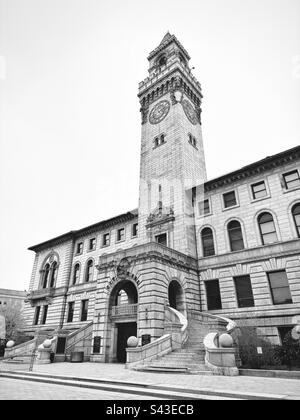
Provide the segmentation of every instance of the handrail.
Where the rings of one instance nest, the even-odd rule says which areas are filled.
[[[181,329],[182,343],[180,344],[184,345],[187,342],[188,338],[188,321],[187,319],[182,313],[175,309],[171,307],[166,307],[170,310],[169,311],[174,313],[178,318],[181,325],[182,325]]]

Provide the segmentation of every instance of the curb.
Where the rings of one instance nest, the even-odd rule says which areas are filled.
[[[208,388],[188,389],[177,386],[171,386],[157,385],[149,383],[136,383],[124,381],[118,381],[85,377],[78,377],[61,375],[54,375],[37,373],[19,372],[6,372],[0,373],[0,377],[25,380],[48,383],[63,385],[72,386],[110,391],[122,392],[140,395],[146,395],[174,399],[212,399],[216,397],[227,399],[258,400],[289,400],[288,396],[283,394],[279,395],[275,394],[255,394],[246,392],[242,393],[241,392],[213,390]]]

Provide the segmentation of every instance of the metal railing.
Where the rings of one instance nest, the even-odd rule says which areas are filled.
[[[139,304],[132,304],[128,305],[125,305],[113,306],[111,310],[111,317],[122,317],[135,316],[137,315],[138,305]]]

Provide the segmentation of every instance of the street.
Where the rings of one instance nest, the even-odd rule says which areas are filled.
[[[74,387],[49,384],[44,384],[36,382],[18,380],[6,378],[0,378],[0,400],[133,400],[137,399],[142,400],[155,400],[155,397],[146,397],[139,395],[139,396],[131,394],[108,392],[101,390],[96,390]]]

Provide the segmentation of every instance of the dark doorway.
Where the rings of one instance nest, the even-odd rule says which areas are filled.
[[[136,336],[137,334],[137,324],[136,322],[133,322],[129,323],[121,323],[117,324],[118,333],[117,334],[117,361],[120,363],[125,363],[126,361],[126,353],[127,341],[130,336]]]
[[[57,341],[56,354],[63,354],[65,353],[66,341],[66,337],[58,337]]]
[[[169,305],[173,308],[184,314],[185,312],[185,308],[184,293],[182,288],[180,284],[175,280],[173,280],[169,285],[168,296],[169,294]]]

